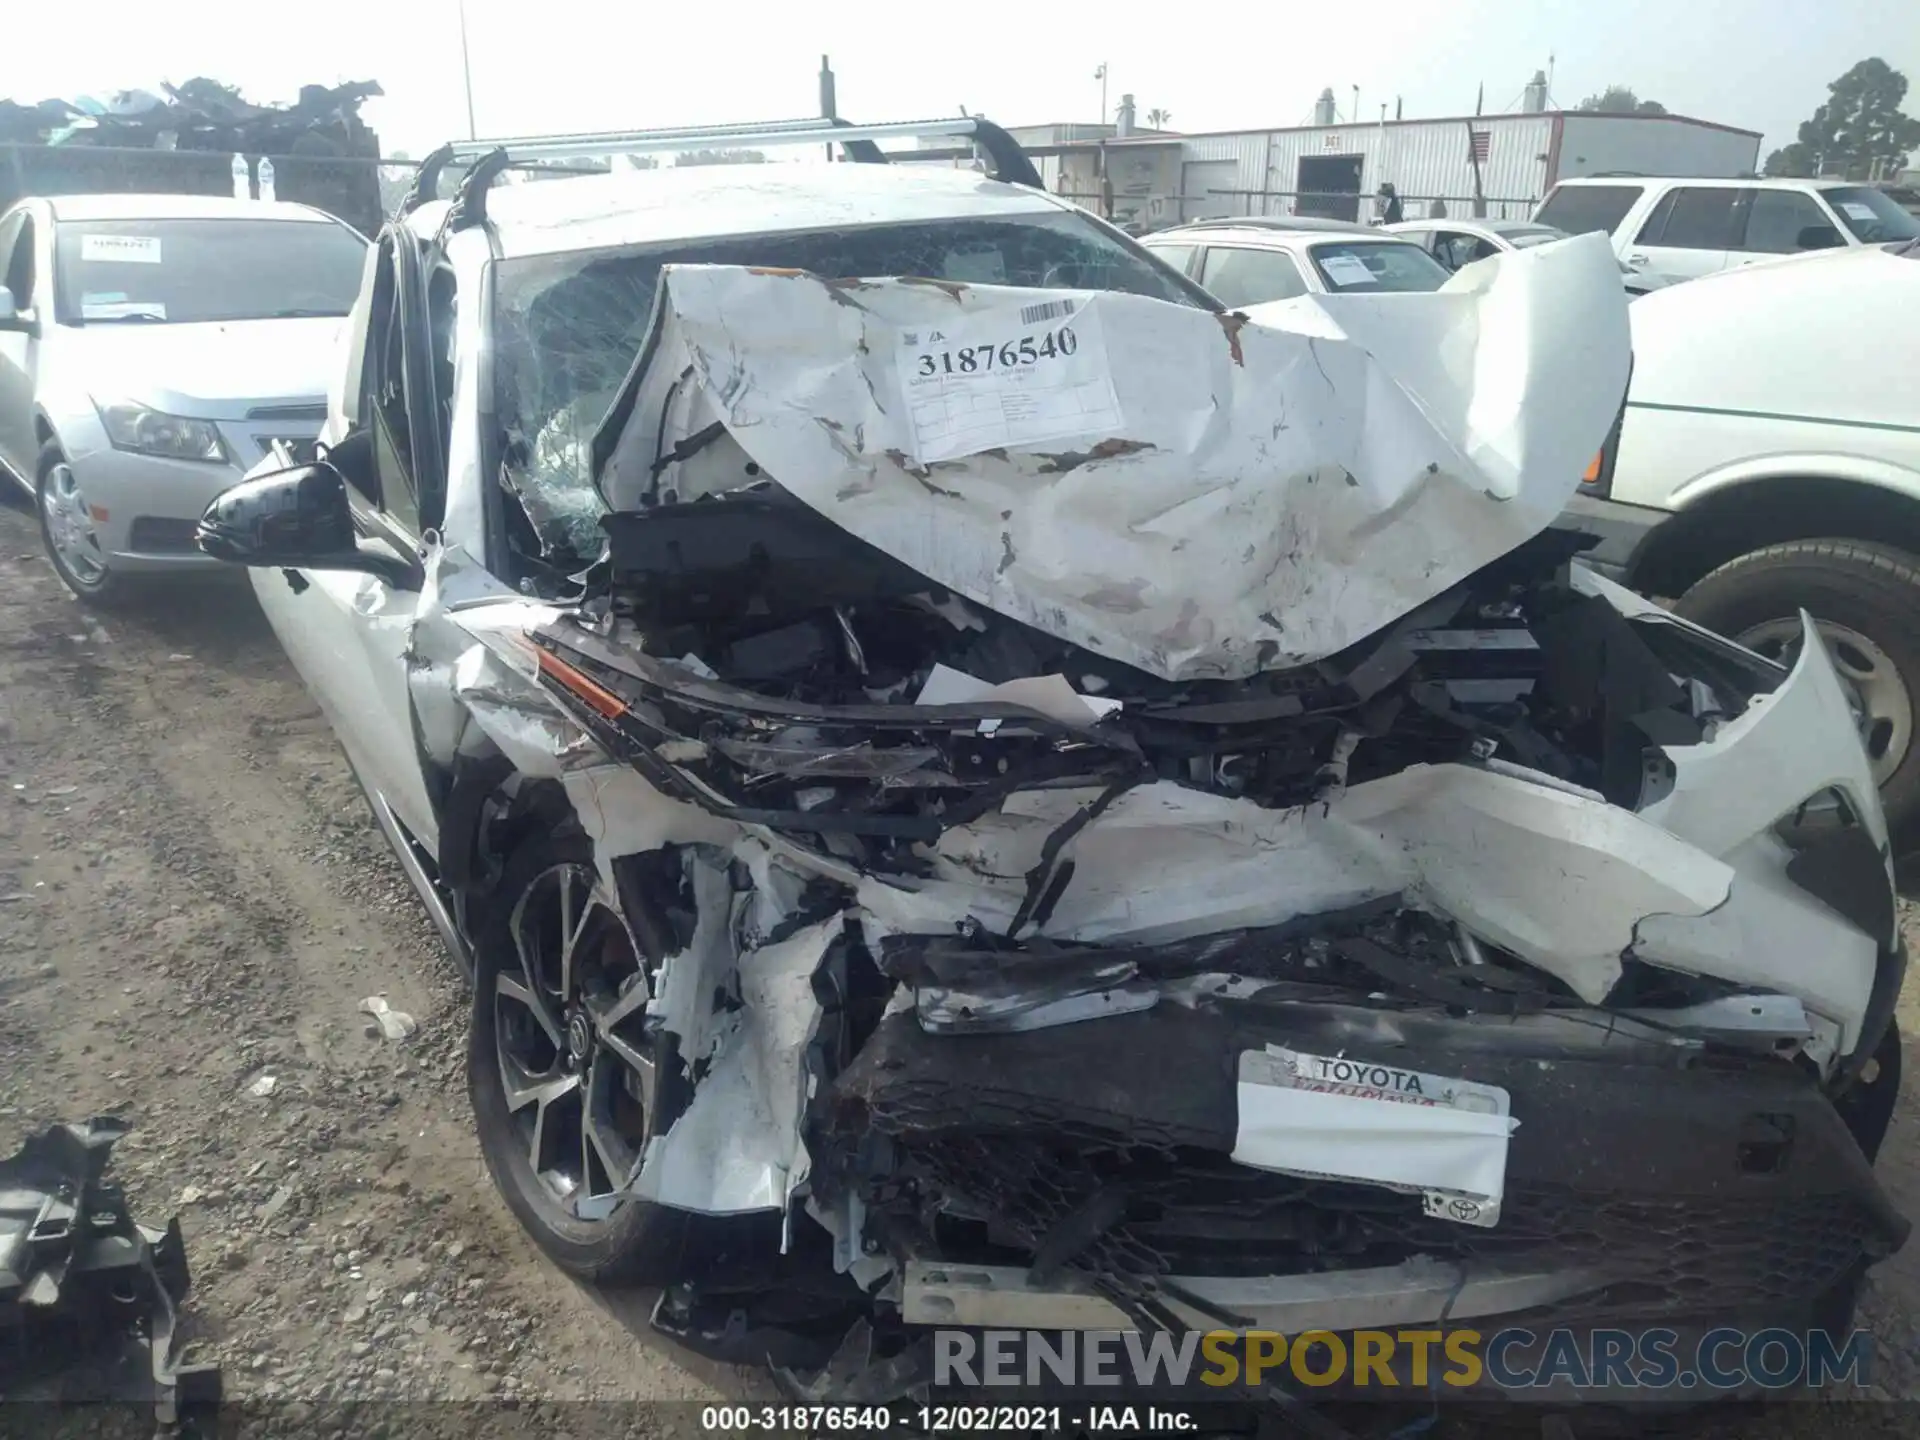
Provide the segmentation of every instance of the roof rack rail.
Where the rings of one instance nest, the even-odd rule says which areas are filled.
[[[949,137],[969,139],[988,155],[997,179],[1041,189],[1045,184],[1028,154],[1006,130],[985,119],[964,117],[861,125],[838,119],[818,118],[711,126],[524,136],[492,140],[455,141],[436,150],[423,166],[405,203],[410,208],[435,197],[440,170],[449,162],[470,162],[461,182],[452,223],[454,229],[485,222],[485,191],[504,166],[523,162],[742,145],[827,144],[839,146],[850,162],[887,164],[891,158],[878,147],[883,140]]]

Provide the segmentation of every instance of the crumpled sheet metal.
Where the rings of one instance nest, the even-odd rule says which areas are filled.
[[[1778,764],[1781,753],[1830,751],[1845,730],[1830,712],[1832,664],[1816,643],[1806,647],[1786,681],[1755,707],[1753,725],[1734,722],[1700,745],[1668,748],[1679,774],[1666,817],[1631,812],[1520,769],[1426,764],[1346,789],[1323,804],[1285,812],[1163,781],[1130,789],[1075,836],[1057,857],[1076,868],[1042,932],[1055,939],[1150,944],[1272,924],[1403,893],[1560,979],[1588,1003],[1601,1003],[1621,976],[1623,955],[1797,998],[1831,1027],[1839,1054],[1856,1044],[1876,972],[1877,942],[1786,879],[1789,853],[1769,831],[1830,777],[1816,762]],[[861,876],[854,882],[871,933],[940,933],[970,921],[1003,931],[1013,920],[1046,840],[1098,792],[1058,790],[1016,793],[992,814],[949,830],[933,848],[930,878]],[[1728,783],[1740,788],[1739,825],[1729,830],[1703,798]]]
[[[760,470],[839,525],[969,600],[1165,679],[1232,678],[1324,658],[1399,618],[1546,527],[1561,510],[1615,418],[1625,389],[1630,343],[1617,266],[1602,237],[1589,236],[1496,258],[1433,294],[1339,297],[1267,308],[1261,323],[1119,293],[934,284],[904,279],[846,282],[733,267],[669,267],[663,271],[653,331],[621,430],[600,436],[600,490],[614,509],[638,509],[655,490],[654,461],[685,437],[663,421],[689,370],[703,397]],[[1045,306],[1072,307],[1071,324],[1089,337],[1075,358],[1093,391],[1109,380],[1117,407],[1084,432],[1020,446],[983,435],[974,454],[920,464],[929,433],[915,423],[907,395],[929,346],[1058,334],[1059,320],[1023,320]],[[1029,404],[1016,378],[967,405]],[[668,465],[657,482],[689,500],[698,494]]]

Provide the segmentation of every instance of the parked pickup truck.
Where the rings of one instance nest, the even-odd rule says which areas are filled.
[[[1679,614],[1784,659],[1799,641],[1798,611],[1808,609],[1855,695],[1875,776],[1893,832],[1910,843],[1920,836],[1920,748],[1914,745],[1916,703],[1920,700],[1920,359],[1920,240],[1817,254],[1741,269],[1651,294],[1630,307],[1635,365],[1622,423],[1568,511],[1568,522],[1601,538],[1593,557],[1602,569],[1650,596],[1677,597]]]

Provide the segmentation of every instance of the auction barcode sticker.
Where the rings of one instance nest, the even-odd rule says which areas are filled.
[[[1238,1065],[1238,1120],[1233,1160],[1253,1167],[1310,1177],[1367,1182],[1421,1194],[1426,1214],[1486,1228],[1497,1224],[1504,1187],[1508,1138],[1514,1126],[1508,1093],[1500,1087],[1348,1058],[1320,1056],[1273,1046],[1241,1052]]]
[[[160,264],[162,260],[162,242],[157,236],[118,235],[88,233],[81,236],[81,260],[89,262],[106,262]]]
[[[985,309],[923,326],[904,327],[898,332],[897,366],[911,426],[914,458],[921,463],[954,459],[996,448],[1029,446],[1046,441],[1112,435],[1123,428],[1123,417],[1114,387],[1098,299],[1061,299]]]

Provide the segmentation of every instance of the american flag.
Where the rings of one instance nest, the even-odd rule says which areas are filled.
[[[1487,161],[1489,152],[1490,132],[1483,130],[1474,130],[1470,129],[1471,159],[1482,164]]]

